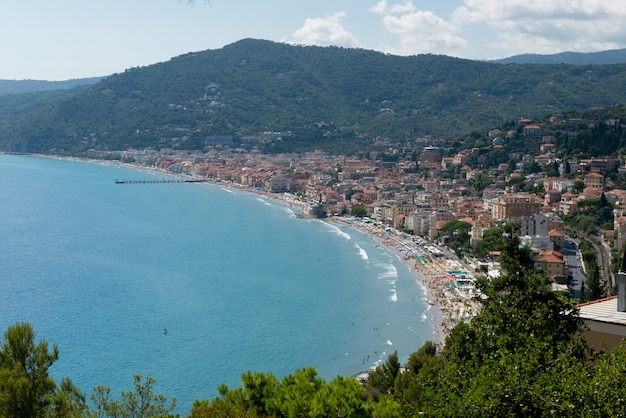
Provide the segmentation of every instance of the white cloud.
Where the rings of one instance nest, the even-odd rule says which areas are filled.
[[[312,18],[306,19],[304,25],[296,31],[292,33],[292,40],[289,42],[308,45],[335,45],[349,47],[354,47],[358,46],[358,40],[348,31],[341,25],[341,19],[346,16],[346,12],[338,12],[324,18]]]
[[[382,15],[389,13],[389,9],[388,7],[387,0],[380,0],[378,3],[370,8],[369,11],[371,13]]]
[[[439,0],[435,3],[413,0],[372,0],[367,10],[379,22],[385,33],[374,39],[373,31],[362,36],[373,49],[400,55],[431,53],[480,59],[495,58],[530,52],[546,54],[567,51],[588,52],[626,47],[626,8],[626,0],[454,0],[456,7],[446,0]],[[326,17],[306,19],[302,27],[293,32],[288,42],[315,45],[336,45],[350,47],[362,46],[355,36],[342,25],[347,13],[341,11]],[[421,6],[431,4],[430,10]],[[380,43],[374,47],[373,42]]]
[[[379,15],[394,14],[408,13],[413,12],[417,10],[412,1],[410,0],[405,0],[400,4],[395,4],[389,7],[387,0],[380,0],[376,5],[372,6],[369,10],[370,13],[379,14]]]
[[[526,20],[530,18],[535,18],[543,20],[557,18],[566,18],[582,20],[605,18],[614,13],[623,14],[626,9],[626,4],[617,1],[595,0],[464,0],[464,5],[459,9],[464,9],[470,12],[474,19],[481,21],[515,20],[519,19]]]
[[[626,28],[622,23],[626,17],[626,1],[585,0],[464,0],[464,5],[456,9],[451,20],[454,25],[461,27],[472,24],[485,25],[493,30],[494,38],[490,47],[503,51],[508,51],[508,55],[530,52],[541,53],[552,53],[564,51],[578,51],[585,52],[626,47]]]
[[[410,0],[406,0],[401,3],[397,3],[390,6],[387,0],[380,0],[376,5],[368,10],[372,13],[382,15],[382,21],[386,31],[398,37],[398,45],[394,46],[385,45],[380,47],[383,51],[401,55],[410,55],[420,53],[433,53],[451,55],[459,55],[465,50],[469,49],[469,43],[457,34],[460,29],[431,11],[418,10]]]

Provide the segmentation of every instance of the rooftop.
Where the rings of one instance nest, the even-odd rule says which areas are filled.
[[[581,319],[607,323],[622,325],[626,325],[626,312],[621,312],[617,311],[617,296],[612,296],[607,298],[597,300],[579,305],[580,312],[579,316]]]

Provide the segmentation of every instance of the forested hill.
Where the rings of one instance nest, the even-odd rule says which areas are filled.
[[[626,49],[617,49],[604,51],[587,53],[571,52],[565,52],[554,54],[523,54],[514,56],[507,58],[492,61],[490,62],[504,63],[527,64],[566,64],[581,65],[604,64],[615,64],[626,63]]]
[[[399,140],[425,135],[450,137],[488,129],[521,116],[534,117],[571,109],[582,109],[626,103],[626,64],[589,66],[496,64],[431,55],[399,57],[366,50],[331,47],[295,46],[259,40],[246,39],[220,49],[186,54],[161,63],[113,75],[72,95],[17,110],[0,107],[0,150],[27,152],[80,152],[88,149],[167,148],[202,149],[205,145],[227,138],[246,142],[251,136],[256,141],[262,140],[264,132],[282,132],[283,142],[274,143],[274,151],[315,146],[340,152],[378,137],[388,137]]]
[[[63,90],[71,89],[82,86],[93,84],[105,77],[96,77],[92,78],[73,79],[62,81],[30,80],[8,80],[0,79],[0,95],[29,93],[46,91]]]

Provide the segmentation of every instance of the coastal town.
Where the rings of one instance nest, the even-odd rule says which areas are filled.
[[[424,137],[402,144],[386,139],[375,140],[370,150],[353,157],[334,155],[320,151],[285,154],[263,154],[256,145],[261,141],[281,140],[280,132],[266,133],[235,146],[229,137],[210,138],[203,152],[162,149],[158,151],[149,149],[112,152],[93,151],[93,157],[117,160],[175,175],[190,181],[210,181],[266,195],[300,208],[304,214],[344,223],[364,231],[394,250],[415,268],[429,294],[428,303],[436,306],[441,315],[436,338],[442,342],[450,329],[478,313],[480,305],[476,297],[475,277],[480,274],[496,278],[499,273],[498,250],[477,254],[473,250],[483,239],[484,233],[511,221],[519,222],[521,242],[532,249],[537,267],[551,279],[555,289],[568,290],[577,299],[584,288],[585,272],[584,263],[570,260],[582,258],[575,239],[566,235],[565,216],[577,213],[579,203],[602,197],[611,204],[613,222],[594,232],[598,242],[600,266],[608,290],[612,284],[608,265],[611,254],[623,247],[626,240],[626,217],[622,209],[626,203],[626,191],[611,181],[626,171],[621,159],[609,156],[565,159],[555,145],[555,137],[541,127],[522,117],[516,130],[504,131],[497,129],[485,133],[483,144],[455,152],[446,140]],[[523,153],[511,151],[505,156],[506,163],[495,163],[489,159],[493,153],[508,153],[507,143],[523,142],[533,152]],[[464,227],[460,229],[447,228],[453,221]],[[567,245],[573,245],[574,251],[566,251]],[[615,120],[601,122],[610,126]]]

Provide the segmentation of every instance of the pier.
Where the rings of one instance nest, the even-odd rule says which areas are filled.
[[[115,184],[142,184],[163,183],[202,183],[208,181],[203,179],[115,179]]]

